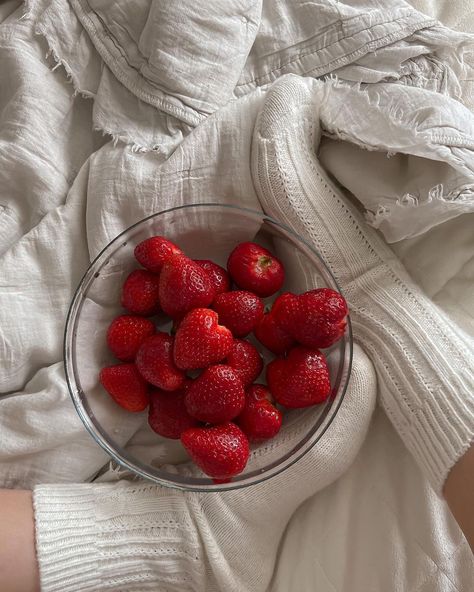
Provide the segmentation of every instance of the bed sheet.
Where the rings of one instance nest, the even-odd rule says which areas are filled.
[[[3,486],[30,486],[43,480],[90,480],[107,457],[90,445],[76,416],[54,415],[68,397],[64,388],[60,340],[50,337],[61,333],[63,320],[57,312],[65,310],[84,267],[93,255],[124,226],[135,221],[137,210],[126,204],[126,192],[114,197],[115,175],[124,174],[131,161],[144,177],[178,147],[195,122],[160,117],[141,103],[131,130],[127,130],[136,140],[128,151],[120,151],[120,142],[131,140],[123,135],[123,115],[114,103],[105,104],[105,97],[118,97],[131,113],[138,106],[108,71],[85,50],[81,55],[90,67],[74,71],[68,58],[57,63],[59,48],[48,45],[40,34],[35,48],[24,47],[24,82],[41,89],[41,77],[48,77],[50,105],[30,105],[43,126],[30,137],[30,127],[20,113],[4,112],[1,143],[4,165],[0,174],[3,196],[23,205],[19,211],[3,205],[0,214],[2,269],[11,269],[7,262],[25,260],[25,265],[15,271],[14,285],[4,275],[2,286],[14,299],[11,326],[2,326],[9,341],[6,351],[21,351],[22,342],[41,343],[41,347],[30,347],[22,363],[12,359],[1,360],[7,370],[0,378],[3,418],[0,461]],[[380,409],[374,415],[369,435],[350,470],[339,480],[303,504],[293,516],[280,547],[279,558],[271,588],[275,592],[470,592],[474,585],[474,560],[466,542],[443,502],[436,497]],[[453,320],[474,336],[474,214],[463,214],[412,238],[397,241],[392,245],[414,278],[434,300],[452,316]],[[0,90],[1,101],[11,109],[16,95],[8,96],[10,89],[17,89],[17,104],[21,105],[21,85],[13,79],[18,50],[14,38],[20,25],[27,36],[28,18],[17,24],[12,1],[6,4],[7,25],[1,32],[0,68],[4,78]],[[441,2],[413,0],[414,7],[461,30],[474,31],[474,15],[461,0]],[[243,185],[244,173],[206,187],[204,163],[198,178],[193,180],[211,195],[234,190],[252,196],[252,187]],[[61,23],[50,20],[51,28],[68,22],[69,38],[63,38],[63,50],[75,53],[75,34],[89,44],[70,7],[61,13]],[[47,411],[51,422],[60,421],[69,438],[65,445],[60,433],[50,432],[39,448],[35,438]],[[32,312],[26,309],[17,285],[29,285],[31,291],[37,290],[37,306]],[[42,397],[45,406],[22,414],[15,402],[21,397],[27,406]],[[18,445],[11,444],[20,421],[30,429]],[[473,103],[469,79],[462,87],[465,105]],[[181,189],[185,192],[191,170],[183,161]],[[61,62],[75,87],[72,89],[60,67],[52,77],[51,70]],[[64,467],[63,458],[69,453],[82,462]],[[166,176],[155,183],[154,192],[167,188]],[[29,18],[34,18],[40,3],[29,2]],[[28,465],[21,462],[33,453],[39,462]],[[155,210],[160,204],[153,200],[145,206],[145,212]],[[35,178],[24,174],[35,160]],[[242,130],[251,125],[250,118],[238,120]],[[228,143],[235,141],[235,129],[228,128]],[[111,198],[108,207],[100,203],[100,194]],[[34,336],[22,334],[22,327],[33,327]],[[144,204],[151,187],[144,185],[142,198]],[[45,224],[50,228],[46,242],[41,237]],[[55,3],[45,2],[45,19]],[[49,57],[38,70],[39,55]],[[243,92],[245,79],[236,84]],[[101,183],[91,183],[94,173]],[[30,257],[33,244],[37,260]],[[15,129],[5,125],[15,121]],[[137,428],[129,425],[130,435]]]

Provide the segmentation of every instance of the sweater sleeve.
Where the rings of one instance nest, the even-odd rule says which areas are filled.
[[[373,360],[377,375],[381,404],[401,438],[439,495],[451,469],[470,446],[474,438],[474,340],[455,325],[413,282],[393,252],[377,232],[365,224],[360,212],[331,180],[321,166],[314,151],[314,145],[321,130],[317,111],[325,98],[325,86],[314,81],[312,87],[299,78],[284,78],[275,83],[269,91],[256,123],[252,156],[253,176],[260,199],[266,213],[285,223],[315,247],[342,287],[350,308],[354,339],[360,342]]]
[[[34,494],[37,552],[41,576],[41,589],[47,592],[94,592],[108,590],[126,592],[152,590],[158,592],[185,591],[195,589],[191,582],[199,581],[202,576],[201,548],[190,515],[190,506],[185,495],[144,482],[119,482],[112,484],[65,484],[36,486]]]
[[[365,439],[376,398],[376,379],[373,365],[361,349],[355,344],[352,371],[347,391],[336,416],[321,440],[296,463],[281,473],[250,487],[215,494],[176,491],[142,481],[120,481],[112,483],[37,485],[34,492],[37,555],[39,564],[42,592],[184,592],[192,591],[221,592],[262,592],[267,589],[273,574],[281,539],[292,514],[304,501],[337,479],[352,463]],[[274,438],[257,451],[273,459],[281,454],[280,446],[287,447],[283,439]],[[301,436],[299,427],[291,433],[296,442]],[[292,483],[298,483],[298,487],[288,487]]]

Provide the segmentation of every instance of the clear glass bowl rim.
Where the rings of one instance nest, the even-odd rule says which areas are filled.
[[[138,221],[122,231],[103,248],[89,265],[76,288],[67,313],[64,335],[63,355],[65,373],[69,392],[76,410],[84,425],[96,443],[100,445],[116,463],[141,477],[160,485],[184,491],[207,492],[229,491],[242,488],[265,481],[289,468],[306,454],[323,436],[335,418],[345,396],[352,368],[353,342],[351,320],[348,314],[347,335],[345,342],[341,374],[346,376],[345,380],[340,382],[337,392],[333,394],[333,404],[324,410],[322,420],[281,460],[273,462],[269,467],[248,476],[242,475],[239,480],[228,483],[210,483],[205,479],[193,479],[193,483],[186,483],[186,476],[173,475],[177,480],[172,480],[158,476],[150,471],[150,467],[137,460],[130,460],[118,452],[98,430],[83,406],[74,377],[74,365],[68,345],[73,342],[75,322],[81,306],[83,288],[89,279],[93,281],[96,266],[113,245],[121,241],[123,236],[129,233],[136,227],[162,215],[176,211],[197,208],[213,208],[239,212],[258,217],[263,222],[268,222],[290,235],[295,241],[303,244],[320,262],[322,267],[340,292],[343,293],[334,276],[313,246],[293,231],[290,227],[259,211],[230,204],[221,204],[214,202],[185,204],[156,212]]]

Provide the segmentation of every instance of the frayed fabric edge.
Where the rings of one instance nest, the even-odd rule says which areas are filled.
[[[444,192],[444,185],[438,184],[430,189],[425,199],[420,199],[420,197],[409,193],[404,194],[403,196],[395,201],[394,206],[383,204],[379,205],[376,211],[366,211],[365,216],[367,223],[378,229],[382,223],[388,221],[391,217],[395,208],[407,209],[411,208],[414,209],[436,201],[448,204],[457,204],[465,206],[471,206],[474,212],[474,184],[468,184],[462,185],[450,191],[446,195]]]
[[[451,148],[460,148],[474,150],[474,136],[460,138],[457,142],[453,143],[452,138],[439,134],[427,135],[427,129],[420,129],[420,122],[416,113],[407,113],[400,99],[396,98],[391,99],[387,104],[381,107],[381,96],[371,85],[358,82],[350,82],[340,79],[335,73],[324,77],[323,82],[328,88],[343,89],[349,93],[354,92],[364,97],[367,108],[379,111],[383,108],[383,115],[389,123],[403,129],[408,132],[417,135],[436,152],[436,147],[445,146],[450,152],[450,157],[442,159],[455,168],[467,172],[462,160],[454,154]],[[403,150],[392,150],[381,144],[370,144],[361,140],[353,133],[349,133],[337,127],[329,125],[322,121],[322,131],[325,136],[335,139],[347,141],[367,151],[385,151],[389,158],[398,152],[412,154]],[[326,103],[329,99],[329,91],[324,98]]]
[[[335,89],[339,88],[352,92],[361,93],[367,102],[367,107],[373,109],[380,110],[381,95],[376,91],[371,94],[369,91],[373,89],[371,85],[358,82],[351,83],[341,79],[336,74],[332,74],[324,78],[324,82]],[[392,123],[409,130],[413,130],[417,134],[422,133],[419,128],[419,122],[416,116],[406,113],[401,104],[396,99],[391,99],[389,103],[383,107],[383,115]],[[347,139],[351,138],[352,142],[367,150],[382,150],[380,146],[372,146],[359,141],[354,137],[341,130],[335,130],[331,132],[328,130],[323,130],[332,134],[335,133],[339,138],[339,134],[346,136],[339,139]]]
[[[66,75],[66,79],[72,86],[74,90],[72,97],[81,96],[87,99],[95,100],[96,94],[80,87],[79,83],[67,61],[61,58],[56,49],[53,42],[49,36],[39,24],[34,30],[35,34],[45,39],[48,47],[48,51],[45,56],[47,60],[50,56],[54,62],[54,66],[51,69],[52,73],[62,66]],[[114,146],[121,142],[129,147],[133,153],[161,152],[161,147],[159,144],[145,145],[138,143],[130,136],[110,129],[102,125],[94,125],[93,130],[101,133],[105,136],[109,136]],[[31,18],[32,12],[32,0],[25,0],[24,5],[24,11],[21,19]]]

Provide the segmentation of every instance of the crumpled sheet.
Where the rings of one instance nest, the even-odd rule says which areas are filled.
[[[415,279],[467,331],[474,334],[472,309],[474,282],[473,212],[474,127],[469,90],[471,37],[452,32],[399,1],[355,0],[343,3],[326,2],[229,2],[222,28],[211,27],[215,40],[204,45],[205,31],[197,26],[188,45],[177,42],[180,3],[115,2],[47,0],[27,3],[0,25],[0,391],[0,481],[3,486],[30,487],[39,482],[91,480],[108,459],[85,432],[69,400],[62,367],[62,334],[68,303],[89,261],[119,232],[138,219],[172,204],[221,200],[259,207],[248,168],[253,119],[267,85],[284,73],[320,78],[327,90],[319,115],[326,133],[319,145],[320,159],[339,182],[358,198],[369,219],[393,245]],[[443,504],[432,492],[380,410],[362,450],[348,474],[298,509],[287,531],[273,587],[278,590],[453,592],[471,590],[474,567],[466,542]],[[131,448],[147,446],[138,425],[117,420],[116,431]],[[207,26],[220,8],[210,1],[202,21]],[[166,26],[168,35],[158,35],[155,27]]]

